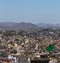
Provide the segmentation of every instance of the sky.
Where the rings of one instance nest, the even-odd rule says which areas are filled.
[[[50,23],[53,24],[51,23],[56,24],[56,23],[59,24],[60,22],[60,0],[0,0],[0,22],[19,22],[17,23],[22,22],[28,22],[36,24],[39,23]]]

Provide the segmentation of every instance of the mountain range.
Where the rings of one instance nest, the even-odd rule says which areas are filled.
[[[60,28],[60,24],[53,24],[41,23],[35,24],[24,22],[17,23],[11,22],[0,22],[0,29],[18,29],[27,30],[32,29],[45,28],[51,28],[55,27],[56,28]]]
[[[0,22],[0,29],[16,29],[27,30],[29,29],[40,28],[36,25],[31,23],[23,22],[19,23],[7,22]]]

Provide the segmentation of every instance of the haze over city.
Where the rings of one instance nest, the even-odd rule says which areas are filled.
[[[0,0],[0,63],[60,63],[60,0]]]
[[[17,23],[22,22],[28,22],[36,24],[37,23],[50,23],[53,24],[51,23],[55,24],[58,23],[56,24],[60,23],[60,0],[0,0],[0,22],[19,22]]]

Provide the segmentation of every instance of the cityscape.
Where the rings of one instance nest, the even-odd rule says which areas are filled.
[[[9,28],[8,30],[8,26],[6,29],[5,27],[0,29],[0,62],[4,63],[3,62],[9,63],[7,62],[11,63],[9,62],[14,63],[21,63],[19,62],[25,63],[29,63],[29,58],[30,60],[30,61],[34,59],[36,59],[36,60],[41,58],[40,55],[48,55],[49,57],[53,57],[53,55],[55,59],[59,62],[60,62],[59,58],[60,60],[60,31],[59,27],[58,29],[54,27],[55,28],[49,28],[51,27],[47,28],[39,27],[36,25],[30,23],[26,23],[22,22],[22,23],[19,24],[21,25],[17,25],[21,27],[22,24],[22,28],[21,29],[17,28],[15,29]],[[45,49],[50,45],[54,45],[54,49],[50,51],[50,52]],[[23,28],[29,25],[29,27],[27,28],[25,29]],[[29,29],[28,29],[30,27],[33,27]],[[2,23],[1,26],[3,25]],[[50,53],[51,51],[51,55]],[[24,23],[24,26],[23,25]]]
[[[60,63],[60,0],[0,0],[0,63]]]

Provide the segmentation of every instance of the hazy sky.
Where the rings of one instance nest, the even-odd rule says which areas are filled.
[[[60,23],[60,0],[0,0],[0,22],[24,22],[27,21],[25,22],[39,23]]]

